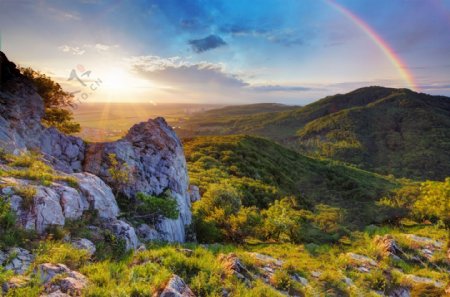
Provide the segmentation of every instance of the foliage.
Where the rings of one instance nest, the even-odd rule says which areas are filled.
[[[388,206],[394,209],[406,209],[412,216],[412,218],[419,220],[427,220],[440,221],[448,227],[450,226],[450,178],[446,178],[444,182],[434,181],[427,181],[419,183],[408,184],[398,189],[391,195],[381,200],[380,204]],[[403,213],[403,217],[407,217],[407,213]]]
[[[146,222],[154,225],[164,218],[177,219],[179,215],[178,205],[176,199],[172,197],[170,191],[166,191],[163,195],[159,196],[148,195],[141,192],[137,193],[136,198],[136,203],[131,207],[129,215],[132,219],[144,220]]]
[[[450,177],[447,177],[444,182],[428,181],[421,183],[420,190],[420,197],[415,202],[413,206],[413,213],[422,218],[426,218],[436,220],[442,220],[450,228]]]
[[[254,227],[258,225],[260,221],[259,215],[254,207],[243,207],[241,201],[242,197],[240,192],[233,187],[230,183],[224,182],[218,184],[211,184],[207,191],[200,201],[194,204],[193,212],[195,219],[195,225],[199,240],[206,242],[213,242],[219,240],[224,240],[234,242],[242,242],[248,236],[253,233]]]
[[[0,249],[15,246],[21,244],[23,240],[23,232],[16,227],[16,217],[15,213],[11,210],[9,202],[8,202],[0,196]]]
[[[17,178],[36,181],[45,186],[49,185],[54,181],[61,181],[65,182],[70,186],[76,188],[78,187],[78,183],[77,179],[71,176],[57,174],[52,167],[46,164],[43,160],[42,155],[36,152],[27,152],[19,155],[5,154],[3,158],[6,163],[9,167],[6,167],[2,172],[2,176],[9,176]]]
[[[209,242],[225,240],[238,242],[251,235],[261,237],[265,233],[258,221],[263,219],[258,211],[268,208],[273,202],[285,197],[290,197],[295,200],[296,208],[315,213],[314,204],[327,204],[328,208],[324,205],[316,221],[309,219],[303,222],[303,238],[319,237],[326,241],[335,239],[328,237],[340,235],[342,230],[338,225],[350,227],[362,227],[371,222],[384,219],[380,214],[383,209],[374,202],[398,185],[386,178],[360,170],[334,163],[316,160],[308,158],[265,139],[247,136],[223,136],[219,137],[200,137],[192,139],[186,139],[184,143],[191,183],[199,186],[203,198],[193,206],[194,220],[199,240]],[[335,225],[331,225],[327,220],[332,220]],[[234,232],[237,227],[242,232]],[[232,222],[237,226],[232,228]],[[280,237],[287,237],[280,233]],[[278,240],[275,235],[272,239]]]
[[[108,168],[108,172],[116,186],[117,192],[116,191],[116,195],[117,197],[119,191],[131,181],[132,175],[131,169],[129,168],[128,164],[127,164],[123,162],[118,162],[116,154],[112,153],[111,153],[109,154],[108,155],[108,159],[110,163],[110,167]]]
[[[449,143],[450,133],[450,99],[442,96],[432,96],[407,90],[378,87],[366,87],[344,94],[329,96],[305,106],[285,110],[271,111],[261,107],[261,113],[255,112],[255,106],[228,107],[196,114],[183,122],[179,131],[183,136],[246,134],[266,137],[283,144],[297,151],[313,157],[327,158],[350,163],[362,168],[384,174],[392,174],[399,177],[422,179],[436,179],[441,180],[450,175]]]
[[[73,95],[64,91],[60,85],[52,80],[49,76],[36,71],[30,68],[21,68],[21,73],[26,77],[31,80],[34,85],[36,86],[37,92],[43,99],[45,108],[45,114],[42,120],[42,123],[47,126],[53,126],[59,129],[61,132],[70,134],[79,132],[81,128],[79,124],[73,121],[73,113],[67,109],[69,107],[73,105]]]
[[[34,198],[36,196],[37,192],[36,188],[32,186],[28,185],[24,186],[20,186],[14,187],[14,192],[22,198],[21,204],[22,208],[26,209],[30,209],[33,204]]]

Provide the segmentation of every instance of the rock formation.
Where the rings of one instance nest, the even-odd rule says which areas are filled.
[[[19,216],[21,224],[27,228],[42,232],[50,225],[63,225],[66,219],[79,219],[85,210],[92,209],[97,210],[100,217],[105,219],[104,227],[123,237],[130,249],[138,246],[138,240],[133,227],[124,221],[117,220],[119,210],[111,188],[125,194],[132,202],[135,194],[141,192],[157,196],[168,189],[177,201],[180,215],[178,219],[163,219],[154,229],[158,234],[155,238],[170,241],[185,241],[185,227],[191,223],[190,196],[188,190],[188,178],[185,159],[181,142],[175,133],[162,117],[135,125],[124,138],[116,142],[91,144],[87,145],[80,138],[63,134],[54,128],[46,128],[40,123],[45,111],[43,101],[32,84],[20,74],[14,63],[10,62],[0,51],[0,148],[8,153],[17,154],[35,149],[42,153],[44,160],[60,174],[70,175],[78,180],[78,190],[63,183],[54,182],[50,185],[35,185],[37,192],[31,207],[27,210],[21,207],[22,196],[12,194],[9,198],[12,206]],[[108,170],[109,164],[108,153],[114,153],[119,161],[127,164],[132,170],[132,178],[128,184],[118,185],[109,175]],[[28,183],[23,180],[15,182]]]
[[[190,195],[188,189],[188,178],[185,158],[181,142],[174,132],[167,124],[162,117],[157,119],[134,125],[123,139],[115,142],[89,144],[86,151],[84,169],[102,178],[114,189],[131,198],[140,191],[147,194],[158,195],[169,189],[177,202],[180,214],[177,220],[165,219],[156,226],[162,240],[185,242],[185,226],[191,224],[191,210]],[[112,178],[108,170],[109,166],[109,154],[115,154],[118,161],[128,165],[132,175],[128,183],[124,185],[118,185]]]

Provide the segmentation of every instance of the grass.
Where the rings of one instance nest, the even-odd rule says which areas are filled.
[[[11,177],[29,180],[36,182],[41,185],[48,186],[55,181],[65,182],[69,187],[78,188],[78,183],[77,179],[71,176],[63,175],[59,174],[43,161],[42,155],[35,152],[27,152],[17,155],[7,154],[3,153],[0,159],[8,166],[0,171],[0,176],[7,177]]]
[[[405,285],[412,285],[412,296],[440,296],[438,295],[420,295],[426,292],[441,292],[441,289],[417,284],[411,284],[408,275],[424,276],[445,283],[450,280],[448,274],[431,266],[422,267],[419,263],[400,261],[394,263],[392,259],[379,257],[373,246],[374,235],[363,232],[352,232],[352,244],[317,245],[313,248],[302,244],[272,244],[268,243],[233,245],[163,244],[159,243],[147,244],[147,250],[124,254],[121,258],[113,259],[90,258],[85,251],[75,249],[69,244],[54,240],[43,241],[35,251],[36,258],[29,270],[28,275],[39,264],[48,262],[65,264],[85,275],[89,280],[90,284],[82,296],[151,296],[161,291],[173,274],[179,275],[197,296],[221,296],[224,289],[234,296],[283,296],[278,290],[301,296],[374,296],[374,291],[388,292],[394,288]],[[247,284],[228,272],[221,261],[222,255],[234,252],[255,278]],[[368,273],[360,272],[350,265],[346,256],[349,251],[370,257],[378,262]],[[274,274],[269,277],[269,283],[263,282],[264,269],[270,262],[258,258],[255,253],[269,256],[282,261],[281,267],[275,269]],[[432,239],[439,240],[447,234],[445,229],[438,229],[434,226],[423,226],[414,230],[425,233],[430,231]],[[10,296],[19,296],[25,292],[31,296],[43,288],[32,282],[24,288],[11,291]],[[387,231],[399,240],[404,234],[412,232],[411,228],[394,228],[390,227]],[[309,283],[305,286],[293,280],[293,274],[307,279]],[[11,275],[0,272],[0,278],[8,279]],[[352,286],[345,282],[349,278]],[[402,242],[402,246],[410,243]]]

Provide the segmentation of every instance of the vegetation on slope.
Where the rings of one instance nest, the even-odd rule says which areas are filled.
[[[368,87],[356,90],[347,94],[340,94],[324,98],[306,106],[286,111],[241,115],[237,118],[226,114],[220,115],[220,109],[212,116],[198,114],[182,125],[191,132],[182,131],[182,135],[207,135],[246,134],[264,136],[283,144],[295,150],[309,155],[344,161],[358,166],[364,169],[384,174],[393,174],[398,177],[421,179],[437,179],[442,180],[450,174],[450,99],[446,97],[421,94],[405,89],[396,89],[377,87]]]
[[[187,139],[184,143],[191,183],[199,186],[203,196],[202,200],[193,206],[199,222],[197,227],[203,228],[206,234],[205,240],[231,239],[230,232],[239,227],[257,225],[259,212],[254,209],[266,209],[273,205],[274,201],[291,197],[293,205],[285,208],[297,209],[300,213],[297,219],[314,221],[314,216],[319,214],[337,216],[331,213],[339,212],[344,226],[351,227],[361,227],[368,223],[385,221],[390,216],[385,206],[377,206],[376,202],[391,190],[398,186],[396,182],[368,172],[331,162],[315,160],[301,155],[268,140],[249,136],[216,136]],[[214,224],[202,224],[213,220],[220,223],[215,225],[225,233],[214,237]],[[221,226],[220,222],[229,223],[231,215],[235,216],[237,226]],[[242,234],[231,233],[239,239]],[[260,220],[264,221],[269,214],[267,213]],[[317,204],[324,204],[321,209]],[[222,209],[219,214],[215,209]],[[308,212],[302,213],[302,209]]]
[[[296,145],[299,150],[314,155],[349,162],[364,168],[386,174],[393,174],[397,176],[416,178],[443,179],[450,174],[450,99],[419,94],[406,90],[402,92],[392,94],[382,99],[364,106],[347,109],[312,121],[298,131],[299,138]]]

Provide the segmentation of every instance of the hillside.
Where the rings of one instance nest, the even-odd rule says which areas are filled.
[[[399,184],[378,175],[361,170],[325,161],[320,161],[306,157],[268,140],[262,138],[249,136],[210,136],[184,140],[185,151],[191,183],[199,186],[203,195],[207,194],[210,185],[226,180],[230,182],[235,188],[244,193],[243,206],[256,206],[260,208],[267,208],[270,203],[285,196],[294,195],[299,203],[308,209],[319,203],[322,203],[340,208],[348,212],[346,218],[348,223],[355,226],[361,226],[365,224],[385,219],[380,208],[373,203]]]
[[[364,169],[384,174],[393,174],[398,177],[404,177],[422,179],[443,179],[450,174],[450,98],[441,96],[433,96],[415,92],[405,89],[397,89],[378,87],[366,87],[349,93],[330,96],[308,105],[287,111],[245,115],[235,118],[225,115],[221,117],[217,115],[214,121],[198,116],[188,121],[184,127],[189,127],[191,134],[199,135],[247,134],[267,137],[308,155],[335,159],[354,164]]]

